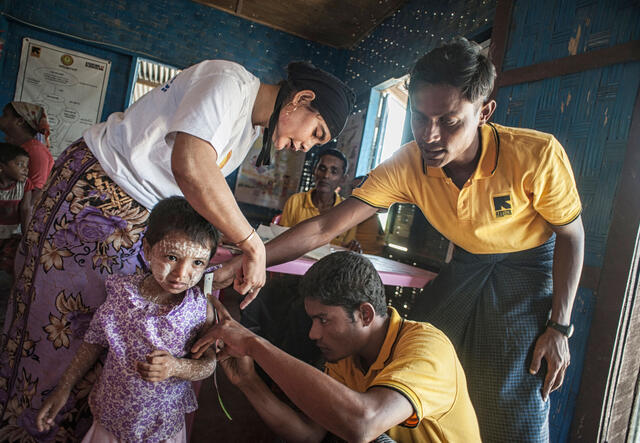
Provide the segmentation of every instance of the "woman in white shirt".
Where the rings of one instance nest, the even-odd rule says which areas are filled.
[[[239,166],[263,127],[263,149],[257,162],[269,165],[271,148],[305,151],[336,138],[343,128],[353,103],[353,94],[340,80],[308,63],[300,62],[288,65],[288,78],[277,85],[265,84],[237,63],[211,60],[202,62],[183,71],[166,84],[153,90],[125,111],[111,114],[105,122],[92,126],[58,158],[16,257],[16,284],[12,292],[5,327],[6,339],[0,357],[0,377],[8,388],[0,403],[0,435],[34,436],[38,433],[33,420],[44,392],[51,388],[74,354],[95,308],[104,300],[104,278],[111,273],[132,273],[144,266],[139,252],[149,210],[161,199],[174,195],[184,195],[192,206],[244,252],[243,278],[234,285],[239,292],[254,295],[265,282],[265,247],[241,212],[224,178]],[[83,431],[81,424],[89,413],[86,404],[88,389],[77,392],[64,422],[49,431],[63,438],[70,433],[80,437]],[[29,404],[31,408],[13,408],[13,404]]]

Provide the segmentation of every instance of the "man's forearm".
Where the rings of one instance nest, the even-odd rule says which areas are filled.
[[[300,223],[266,244],[267,258],[267,266],[272,266],[294,260],[309,251],[329,242],[339,235],[354,227],[376,213],[377,209],[355,198],[349,198],[324,213]]]
[[[327,234],[326,229],[323,233],[323,223],[322,216],[318,216],[304,221],[275,238],[265,245],[267,256],[267,266],[272,266],[294,260],[308,252],[324,244],[329,243],[333,236]]]
[[[551,320],[561,324],[566,325],[571,322],[571,315],[573,304],[578,286],[583,264],[584,250],[584,234],[581,221],[579,221],[579,226],[574,230],[565,233],[556,231],[557,235],[554,252],[553,271],[553,288],[552,311]]]
[[[261,379],[256,375],[242,385],[238,386],[265,423],[276,433],[281,437],[287,441],[295,442],[302,441],[308,442],[319,441],[323,439],[326,432],[322,427],[318,426],[311,422],[275,396],[275,395]]]
[[[312,420],[334,434],[348,441],[370,441],[388,429],[377,430],[373,425],[379,412],[364,400],[365,394],[354,391],[313,367],[293,357],[261,338],[256,338],[249,354],[267,373],[278,385],[292,402],[297,406]]]

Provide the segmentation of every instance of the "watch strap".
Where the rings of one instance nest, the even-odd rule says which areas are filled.
[[[573,333],[573,329],[574,329],[572,324],[567,325],[563,325],[551,320],[547,320],[546,326],[554,329],[561,333],[567,337],[571,337]]]

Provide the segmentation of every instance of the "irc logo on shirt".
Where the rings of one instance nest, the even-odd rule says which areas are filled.
[[[512,216],[512,211],[511,198],[510,194],[505,194],[507,195],[494,196],[493,201],[494,209],[496,218],[501,218],[507,216]]]

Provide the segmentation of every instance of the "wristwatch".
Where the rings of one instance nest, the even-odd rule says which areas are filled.
[[[560,324],[551,320],[547,320],[546,327],[550,327],[558,331],[562,334],[568,338],[569,338],[573,335],[574,331],[574,326],[573,324],[565,325]]]

